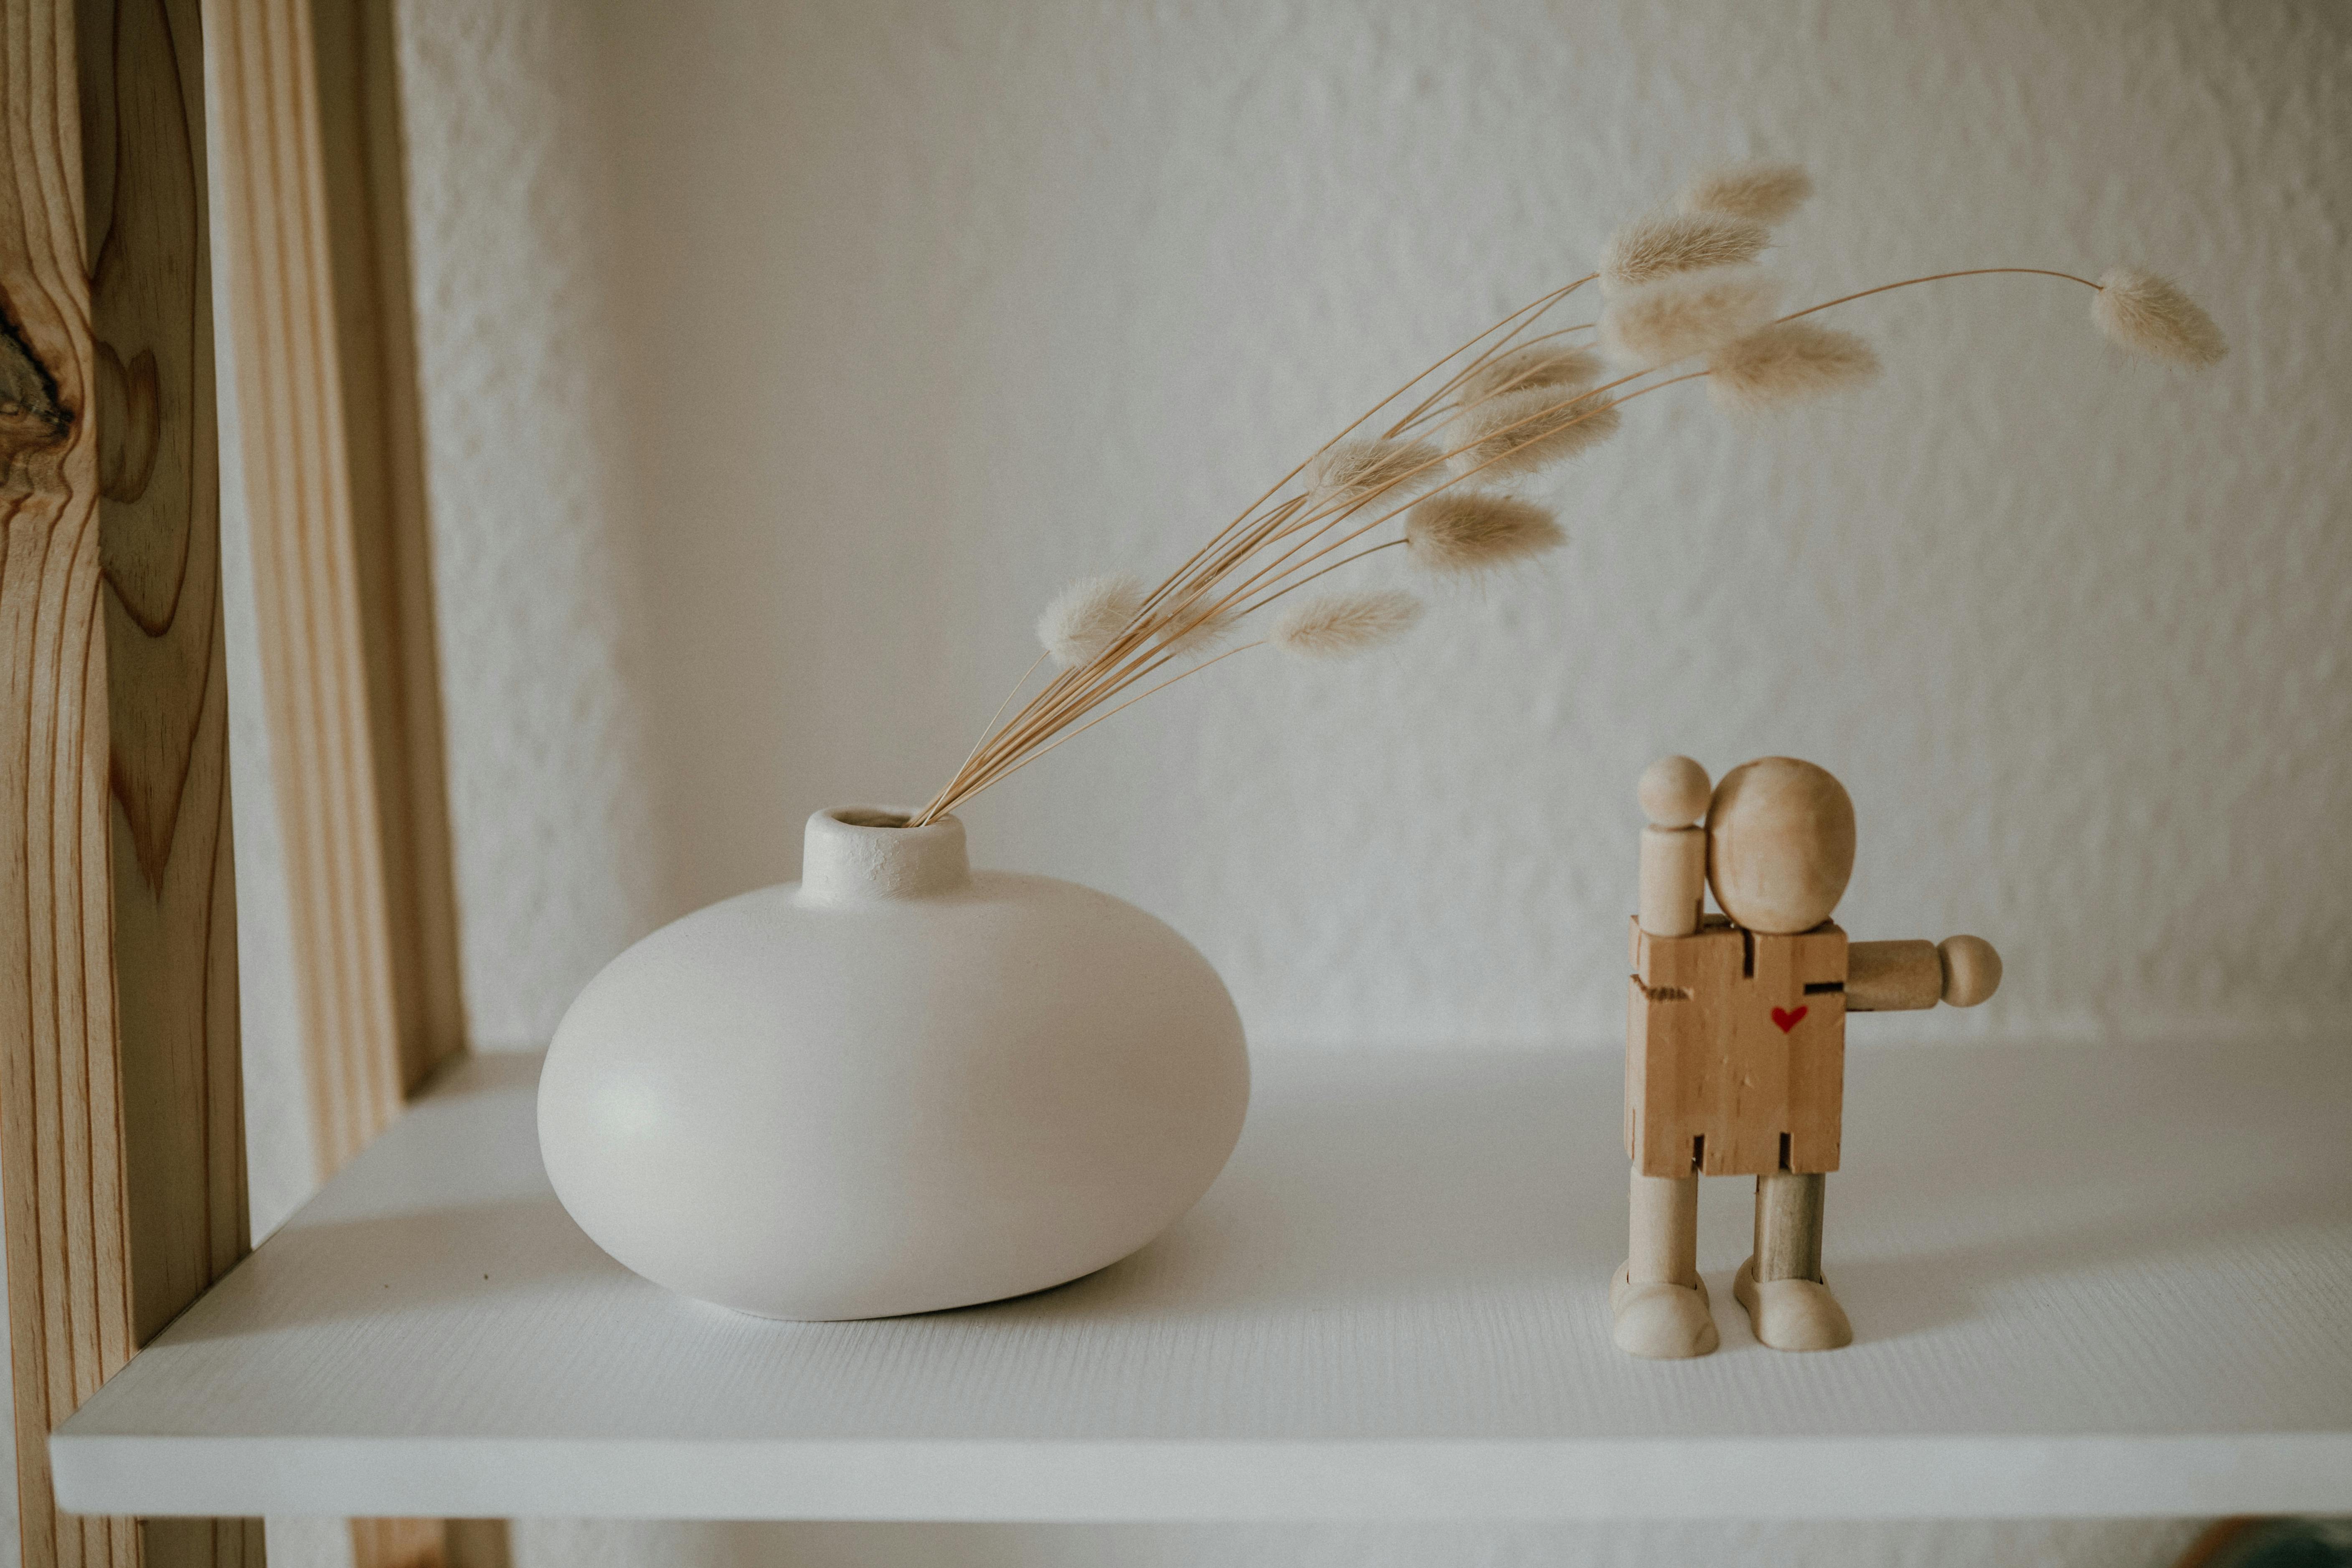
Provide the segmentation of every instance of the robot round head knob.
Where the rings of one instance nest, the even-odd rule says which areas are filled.
[[[1855,853],[1855,820],[1850,798],[1835,777],[1813,763],[1774,756],[1751,762],[1727,773],[1715,789],[1706,816],[1708,879],[1719,906],[1740,926],[1763,933],[1794,933],[1808,931],[1829,918],[1847,886]]]

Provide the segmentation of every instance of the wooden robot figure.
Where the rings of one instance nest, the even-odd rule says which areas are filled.
[[[1633,1167],[1629,1258],[1611,1289],[1615,1343],[1640,1357],[1677,1358],[1708,1354],[1719,1341],[1696,1260],[1698,1176],[1753,1175],[1757,1181],[1753,1255],[1736,1275],[1735,1292],[1762,1344],[1783,1350],[1827,1350],[1851,1342],[1850,1322],[1824,1280],[1821,1264],[1825,1174],[1839,1167],[1846,1014],[1975,1005],[1991,996],[2001,976],[1999,954],[1980,938],[1852,942],[1830,917],[1848,882],[1855,849],[1855,816],[1845,789],[1823,768],[1790,758],[1763,758],[1732,770],[1714,789],[1697,762],[1671,755],[1643,773],[1638,796],[1649,824],[1641,836],[1639,909],[1632,933],[1625,1132]],[[1703,912],[1709,884],[1722,914]]]

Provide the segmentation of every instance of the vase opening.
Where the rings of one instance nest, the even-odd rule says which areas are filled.
[[[950,814],[920,826],[908,826],[916,814],[902,808],[853,805],[817,812],[806,819],[803,876],[798,900],[805,906],[834,906],[950,893],[971,887],[971,878],[962,823]]]

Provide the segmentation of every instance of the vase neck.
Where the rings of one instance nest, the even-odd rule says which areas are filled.
[[[971,885],[963,825],[950,815],[919,827],[902,826],[912,814],[897,808],[849,806],[815,812],[806,821],[800,901],[804,904],[838,905],[919,897],[955,891]]]

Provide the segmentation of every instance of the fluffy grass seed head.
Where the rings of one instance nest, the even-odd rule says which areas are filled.
[[[1404,531],[1408,556],[1417,568],[1443,577],[1474,574],[1504,569],[1563,546],[1568,538],[1549,510],[1511,496],[1477,490],[1447,490],[1422,500],[1408,511]]]
[[[1708,358],[1707,385],[1717,405],[1734,412],[1753,413],[1808,401],[1857,385],[1875,375],[1880,364],[1870,346],[1856,335],[1800,321],[1779,322],[1716,348]]]
[[[1602,293],[1610,297],[1680,273],[1739,265],[1754,260],[1769,244],[1769,232],[1763,224],[1750,218],[1712,212],[1654,215],[1636,219],[1618,228],[1604,247],[1598,268]]]
[[[2094,320],[2109,341],[2136,354],[2196,367],[2210,366],[2228,353],[2225,337],[2208,313],[2170,280],[2139,269],[2117,267],[2102,274],[2093,302]]]
[[[1456,389],[1457,401],[1465,406],[1501,394],[1530,388],[1589,386],[1602,378],[1602,361],[1589,348],[1569,344],[1545,342],[1501,353],[1463,377]]]
[[[1727,166],[1700,176],[1683,191],[1677,204],[1685,214],[1717,214],[1768,225],[1777,223],[1790,216],[1813,193],[1812,180],[1802,165],[1753,161]]]
[[[1441,479],[1440,450],[1426,441],[1352,437],[1335,442],[1314,459],[1307,471],[1310,487],[1317,504],[1361,498],[1393,483],[1405,489],[1420,489]]]
[[[1723,343],[1752,333],[1766,325],[1778,296],[1778,285],[1759,269],[1748,267],[1728,267],[1670,277],[1620,295],[1603,310],[1599,326],[1600,341],[1612,358],[1630,369],[1650,369],[1710,351]]]
[[[1198,601],[1158,614],[1154,618],[1164,637],[1160,649],[1185,658],[1197,659],[1221,649],[1239,626],[1239,616],[1230,609],[1202,616],[1208,604]],[[1213,603],[1214,595],[1205,596]]]
[[[1035,627],[1040,641],[1055,665],[1066,669],[1084,665],[1097,656],[1133,623],[1144,598],[1143,584],[1132,574],[1119,573],[1077,580],[1064,589],[1041,614]]]
[[[1531,473],[1578,454],[1614,434],[1622,421],[1620,412],[1607,394],[1576,396],[1570,388],[1529,388],[1492,397],[1464,411],[1447,426],[1448,445],[1455,449],[1448,462],[1458,476],[1476,472],[1493,479]]]
[[[1325,595],[1301,603],[1279,616],[1267,638],[1278,650],[1298,657],[1318,659],[1350,657],[1393,639],[1413,626],[1422,613],[1422,602],[1409,593],[1391,588]]]

